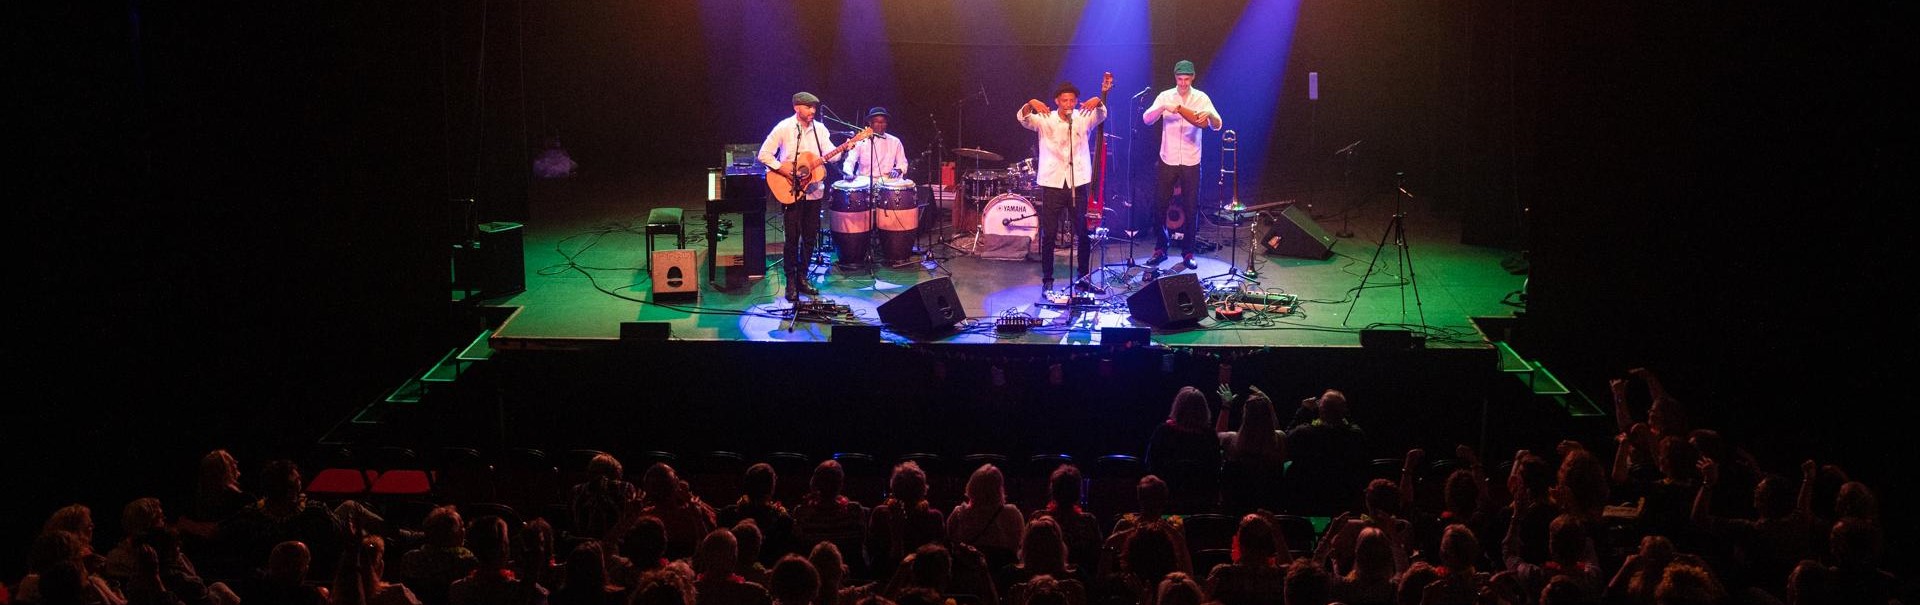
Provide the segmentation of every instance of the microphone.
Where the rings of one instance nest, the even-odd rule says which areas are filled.
[[[1140,92],[1135,94],[1132,98],[1137,99],[1146,94],[1152,91],[1152,87],[1150,86],[1143,88]]]

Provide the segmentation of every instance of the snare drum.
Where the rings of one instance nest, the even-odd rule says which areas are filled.
[[[1007,185],[1004,171],[996,170],[975,170],[964,174],[962,186],[963,192],[966,199],[977,204],[983,204],[996,197],[1007,192]]]
[[[1007,168],[1007,182],[1010,191],[1016,192],[1039,189],[1037,182],[1037,172],[1035,168],[1035,161],[1032,157],[1020,162],[1014,163]]]

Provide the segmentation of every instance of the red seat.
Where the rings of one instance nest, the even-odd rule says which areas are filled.
[[[345,468],[329,468],[320,471],[307,486],[306,493],[327,496],[356,495],[366,493],[378,474],[373,471]]]

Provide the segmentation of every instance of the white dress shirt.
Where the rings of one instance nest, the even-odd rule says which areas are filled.
[[[797,153],[805,151],[824,157],[827,152],[833,149],[830,134],[816,119],[803,129],[796,129],[797,117],[790,116],[778,123],[767,136],[758,154],[758,161],[772,169],[781,168],[783,163],[793,160]],[[810,185],[803,198],[811,200],[821,199],[825,193],[825,184],[816,182]]]
[[[1195,166],[1201,162],[1202,130],[1189,123],[1177,113],[1160,112],[1160,108],[1170,104],[1185,107],[1196,112],[1211,113],[1222,126],[1225,120],[1215,107],[1207,94],[1196,88],[1190,88],[1188,95],[1181,97],[1177,87],[1161,92],[1153,104],[1142,116],[1145,124],[1151,124],[1156,120],[1162,121],[1163,125],[1160,158],[1163,163],[1172,166]],[[1220,125],[1212,125],[1211,130],[1220,131]]]
[[[843,174],[849,177],[876,176],[887,177],[891,171],[898,170],[903,176],[908,168],[908,164],[903,141],[896,135],[888,134],[883,136],[875,135],[857,144],[847,152],[842,168]]]
[[[1037,183],[1044,187],[1067,188],[1068,153],[1071,148],[1072,186],[1077,187],[1092,181],[1093,165],[1089,148],[1089,133],[1109,116],[1105,104],[1094,110],[1075,109],[1071,124],[1056,110],[1043,113],[1028,113],[1024,108],[1015,115],[1026,129],[1038,132]]]

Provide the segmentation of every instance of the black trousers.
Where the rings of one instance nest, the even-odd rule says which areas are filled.
[[[1067,232],[1075,234],[1078,256],[1076,260],[1079,275],[1088,274],[1092,241],[1087,237],[1086,222],[1089,186],[1083,185],[1070,190],[1064,188],[1042,187],[1040,225],[1040,250],[1043,280],[1052,280],[1054,272],[1054,252],[1061,228],[1069,225]]]
[[[1162,162],[1158,164],[1157,193],[1155,200],[1156,215],[1163,221],[1154,229],[1156,236],[1155,250],[1162,253],[1169,248],[1169,239],[1176,239],[1183,254],[1190,254],[1193,248],[1199,174],[1199,166],[1171,166]],[[1181,189],[1178,205],[1174,207],[1173,190],[1177,183]]]
[[[785,235],[782,264],[789,288],[793,287],[806,277],[813,251],[817,248],[820,228],[821,200],[807,200],[803,199],[782,207],[783,213],[783,228]]]

